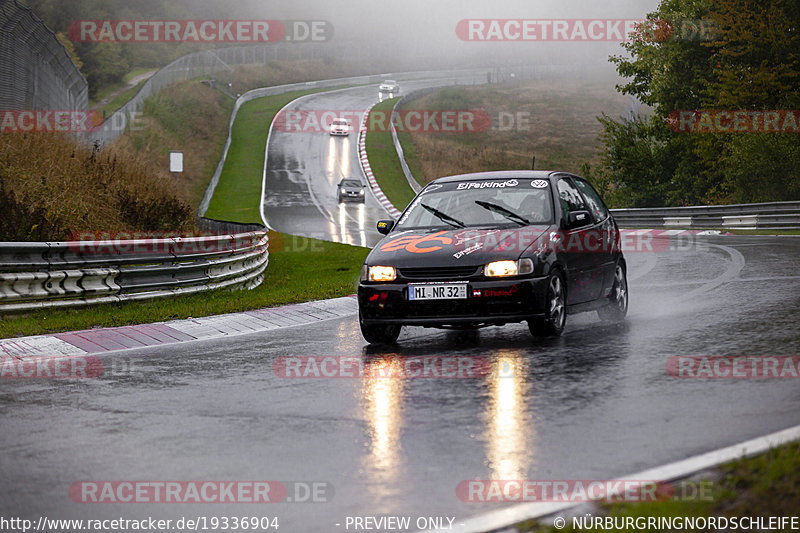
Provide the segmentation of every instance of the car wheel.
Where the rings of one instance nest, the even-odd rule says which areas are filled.
[[[617,264],[613,283],[610,295],[608,296],[609,302],[607,306],[598,309],[598,316],[605,321],[614,322],[619,322],[625,319],[628,308],[628,288],[625,267],[621,264]]]
[[[560,272],[556,271],[549,277],[546,299],[546,304],[545,317],[529,320],[528,323],[531,334],[535,336],[559,336],[563,333],[566,323],[566,287]]]
[[[371,344],[392,344],[396,342],[401,330],[402,326],[398,325],[366,325],[359,319],[362,335],[367,342]]]

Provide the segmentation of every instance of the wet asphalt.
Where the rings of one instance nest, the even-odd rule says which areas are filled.
[[[676,236],[661,241],[658,252],[628,250],[630,311],[624,325],[607,325],[592,314],[570,315],[565,335],[556,339],[534,340],[523,325],[492,327],[474,333],[405,328],[396,347],[368,347],[360,335],[356,316],[240,337],[127,352],[105,358],[102,378],[77,380],[0,380],[0,515],[34,518],[168,518],[230,515],[279,517],[282,532],[344,532],[347,515],[451,516],[458,520],[508,504],[465,503],[455,492],[460,481],[472,479],[600,480],[613,478],[800,424],[800,382],[795,379],[680,379],[667,374],[667,361],[674,356],[797,356],[800,351],[797,323],[800,319],[800,237]],[[357,166],[353,134],[349,141],[317,133],[318,139],[271,139],[268,194],[282,200],[267,204],[267,215],[274,228],[302,235],[325,227],[331,239],[368,246],[376,242],[373,218],[385,216],[372,198],[365,203],[363,222],[348,209],[341,223],[332,185]],[[70,500],[69,487],[79,480],[264,480],[326,483],[328,496],[315,503],[228,504],[84,504]],[[458,379],[390,379],[377,377],[283,378],[275,369],[276,360],[311,356],[355,357],[366,368],[401,368],[412,358],[437,357],[484,361],[492,371]],[[338,94],[335,105],[358,106],[370,95],[362,88]],[[303,105],[330,105],[311,99]],[[313,190],[319,206],[308,196]]]

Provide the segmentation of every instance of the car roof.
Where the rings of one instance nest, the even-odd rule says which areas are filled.
[[[554,174],[570,174],[565,172],[548,171],[515,170],[511,171],[494,171],[474,173],[470,173],[443,177],[432,181],[431,183],[444,183],[470,181],[478,181],[490,179],[548,179]]]

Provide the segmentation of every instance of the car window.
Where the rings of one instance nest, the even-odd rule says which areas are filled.
[[[582,179],[574,179],[574,182],[578,188],[582,192],[591,212],[596,222],[604,221],[610,214],[599,195],[589,183]]]
[[[398,222],[398,227],[407,228],[436,228],[452,226],[435,214],[436,211],[454,219],[468,227],[514,227],[519,225],[514,215],[519,215],[532,224],[548,224],[552,222],[553,207],[548,180],[500,179],[488,179],[484,181],[476,180],[429,185],[412,202]],[[510,211],[510,215],[502,210]]]
[[[559,178],[557,186],[562,210],[566,219],[572,211],[584,210],[588,210],[586,205],[578,190],[568,178]]]

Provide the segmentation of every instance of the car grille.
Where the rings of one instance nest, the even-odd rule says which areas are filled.
[[[400,275],[407,279],[444,279],[467,278],[476,275],[483,265],[479,266],[467,266],[445,267],[428,267],[406,268],[399,269]]]

